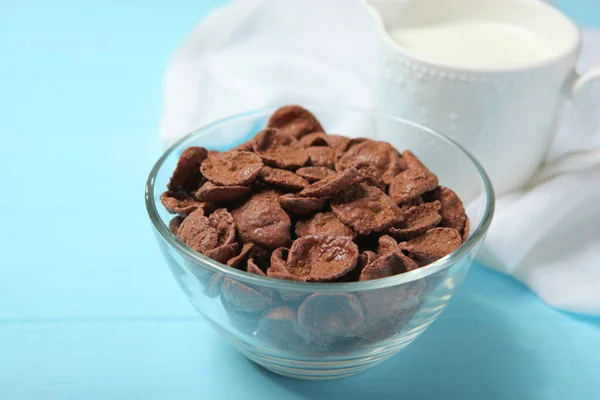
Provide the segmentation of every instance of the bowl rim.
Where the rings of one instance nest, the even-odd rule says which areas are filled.
[[[415,270],[385,278],[366,281],[348,282],[330,282],[326,283],[290,281],[253,274],[233,268],[213,260],[194,250],[179,240],[171,232],[160,216],[155,201],[155,179],[165,160],[186,142],[201,136],[209,129],[255,116],[271,113],[280,107],[269,106],[222,118],[192,131],[171,145],[155,163],[148,177],[145,188],[145,204],[150,219],[155,229],[166,242],[186,257],[213,271],[246,283],[280,289],[317,292],[342,292],[372,290],[396,286],[422,279],[450,267],[463,258],[467,253],[481,242],[489,229],[495,210],[495,193],[489,177],[482,166],[473,155],[455,141],[445,135],[418,123],[399,117],[369,109],[348,106],[316,105],[301,105],[312,112],[324,111],[333,112],[343,110],[362,113],[371,117],[393,120],[426,132],[456,148],[464,154],[475,167],[483,183],[486,199],[483,218],[480,223],[459,248],[437,261]]]

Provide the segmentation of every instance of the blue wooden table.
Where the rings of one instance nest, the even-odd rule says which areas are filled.
[[[2,182],[0,240],[0,399],[115,399],[196,398],[295,399],[364,398],[371,395],[382,398],[591,399],[600,397],[600,319],[567,315],[547,307],[526,288],[512,280],[476,265],[444,314],[413,344],[389,361],[362,375],[337,382],[317,383],[294,381],[271,374],[246,361],[197,316],[171,277],[155,244],[143,203],[143,186],[149,170],[162,151],[157,133],[161,109],[161,77],[169,57],[180,42],[209,9],[222,1],[110,0],[4,1],[0,6],[0,162]],[[565,10],[585,25],[600,24],[600,7],[595,0],[563,0]]]

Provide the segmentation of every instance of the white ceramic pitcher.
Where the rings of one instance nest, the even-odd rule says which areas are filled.
[[[574,101],[591,134],[599,128],[600,105],[593,103],[591,91],[600,89],[600,68],[581,76],[576,73],[575,68],[580,52],[581,40],[580,32],[575,24],[558,10],[549,5],[536,0],[366,0],[367,6],[377,22],[380,35],[380,46],[378,102],[381,111],[416,121],[448,135],[470,150],[485,167],[499,194],[520,188],[529,183],[537,183],[555,175],[600,164],[600,149],[571,154],[549,165],[542,165],[554,138],[560,111],[565,100]],[[502,64],[472,65],[460,59],[453,61],[436,57],[435,50],[429,49],[429,57],[406,47],[392,36],[396,31],[408,28],[415,29],[464,20],[507,24],[530,32],[548,45],[543,55],[523,54],[523,60],[515,59],[511,65]],[[502,60],[502,54],[489,53],[480,61]]]

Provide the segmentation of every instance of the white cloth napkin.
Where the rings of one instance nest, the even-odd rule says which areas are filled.
[[[169,145],[192,130],[220,118],[264,106],[291,103],[343,104],[371,109],[375,104],[373,93],[376,81],[376,52],[378,38],[371,20],[360,0],[238,0],[214,11],[204,19],[176,53],[166,72],[164,113],[161,134],[164,144]],[[496,216],[485,244],[482,259],[486,265],[512,275],[526,284],[549,304],[558,308],[581,313],[600,314],[600,167],[557,177],[526,192],[509,194],[498,199]],[[600,134],[591,143],[578,136],[572,111],[568,108],[550,158],[573,150],[600,144]],[[600,31],[585,32],[582,70],[600,62],[600,49],[589,44],[600,43]]]

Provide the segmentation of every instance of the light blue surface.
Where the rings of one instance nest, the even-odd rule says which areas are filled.
[[[143,203],[143,185],[150,168],[161,152],[157,131],[161,105],[161,77],[168,58],[197,21],[220,0],[174,2],[151,0],[59,1],[3,1],[0,10],[0,162],[2,181],[0,240],[0,399],[101,399],[208,398],[291,399],[380,396],[394,398],[432,398],[591,399],[600,397],[600,319],[569,316],[548,308],[518,282],[476,266],[444,314],[416,342],[390,361],[358,377],[327,383],[299,382],[277,377],[251,364],[229,347],[195,313],[174,282],[155,245]],[[561,0],[567,10],[582,23],[600,25],[600,5],[594,0]]]

